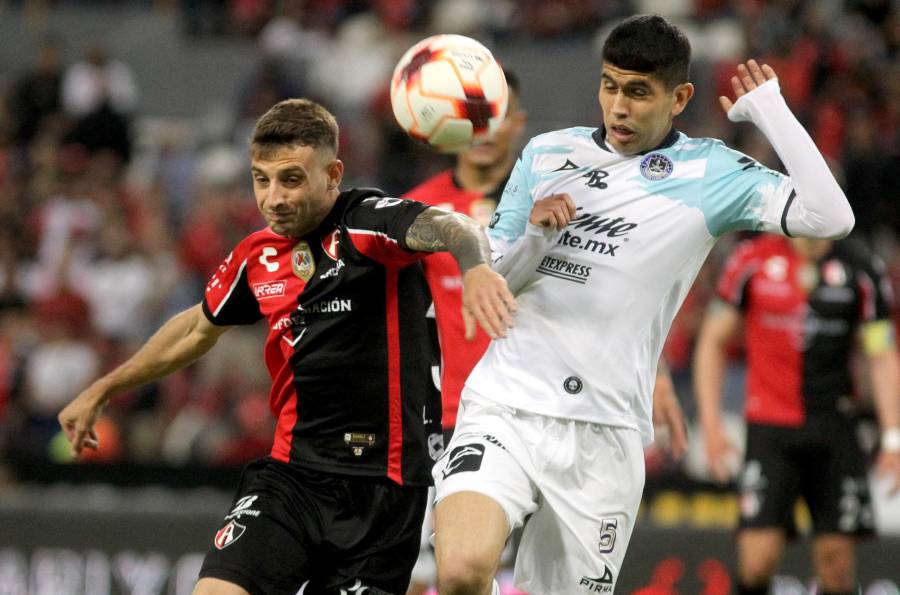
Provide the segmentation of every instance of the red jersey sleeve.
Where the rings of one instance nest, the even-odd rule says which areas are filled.
[[[226,326],[231,325],[245,325],[254,323],[263,317],[256,299],[248,283],[247,269],[248,265],[246,242],[242,242],[227,256],[207,283],[202,304],[204,313],[213,324]]]
[[[344,214],[342,237],[350,240],[351,251],[387,266],[404,267],[425,257],[431,253],[412,251],[406,244],[406,233],[419,214],[426,209],[429,205],[410,200],[381,196],[373,196],[363,199],[350,206]]]
[[[742,309],[746,307],[745,301],[747,284],[760,265],[755,243],[751,240],[739,244],[726,262],[718,280],[716,291],[719,298],[736,307]]]

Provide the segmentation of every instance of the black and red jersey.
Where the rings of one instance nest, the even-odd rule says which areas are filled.
[[[803,425],[807,413],[838,410],[840,398],[854,394],[849,365],[850,355],[860,323],[889,319],[889,290],[885,282],[882,264],[853,242],[835,242],[829,252],[817,262],[808,260],[792,249],[786,237],[763,235],[739,245],[726,264],[717,287],[719,297],[743,310],[748,371],[745,412],[749,422],[789,426]]]
[[[341,193],[330,213],[316,230],[300,238],[283,237],[266,228],[244,238],[224,261],[206,287],[203,308],[209,320],[218,325],[250,324],[264,318],[269,327],[264,358],[273,382],[269,405],[278,422],[271,454],[275,459],[333,473],[366,476],[386,476],[398,484],[423,485],[430,483],[430,469],[440,444],[440,401],[430,375],[431,348],[425,318],[431,299],[419,260],[428,254],[409,251],[404,239],[409,226],[427,206],[417,202],[386,197],[379,190],[361,189]]]
[[[444,428],[449,429],[455,427],[461,391],[469,375],[486,350],[491,338],[479,327],[472,342],[466,339],[464,324],[461,314],[462,304],[462,277],[458,264],[449,253],[433,253],[424,260],[425,273],[434,301],[440,350],[443,358],[441,362],[441,389],[443,408],[442,416]],[[501,193],[505,185],[505,181],[489,194],[464,190],[453,176],[452,170],[447,170],[433,177],[406,193],[404,197],[419,201],[447,210],[464,213],[477,221],[486,228],[495,210]]]

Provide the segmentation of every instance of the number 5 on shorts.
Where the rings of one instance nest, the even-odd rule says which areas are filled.
[[[617,520],[613,518],[602,519],[599,543],[599,551],[601,554],[610,553],[614,548],[616,538]]]

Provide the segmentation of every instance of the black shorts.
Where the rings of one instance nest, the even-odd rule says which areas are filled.
[[[370,587],[365,593],[402,595],[406,590],[418,551],[427,496],[426,487],[402,487],[387,479],[343,476],[305,469],[268,458],[249,464],[244,471],[236,497],[203,562],[199,577],[218,578],[239,585],[253,595],[294,595],[305,585],[304,594],[337,593],[339,588]]]
[[[866,462],[857,442],[854,421],[840,414],[810,414],[804,426],[795,428],[748,423],[746,457],[739,480],[740,528],[783,527],[790,538],[797,534],[794,518],[794,509],[798,497],[803,496],[811,515],[814,534],[837,533],[860,536],[874,533],[874,519],[866,475]]]

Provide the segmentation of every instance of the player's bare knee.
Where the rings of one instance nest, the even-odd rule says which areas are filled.
[[[496,564],[487,556],[480,556],[477,550],[466,550],[462,548],[454,549],[438,556],[438,580],[439,592],[443,595],[481,595],[489,592],[491,582],[496,571]]]
[[[855,582],[855,558],[852,540],[820,538],[816,543],[814,549],[814,561],[816,572],[823,587],[827,591],[846,591],[852,589]]]

